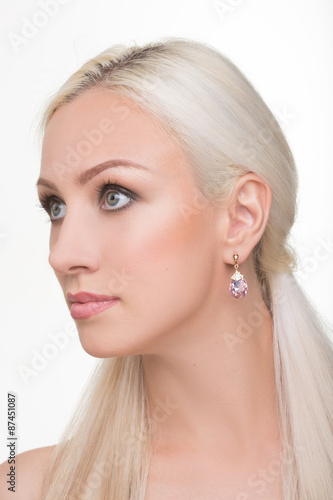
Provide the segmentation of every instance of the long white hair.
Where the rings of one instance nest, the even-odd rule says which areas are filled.
[[[281,129],[271,112],[253,87],[235,65],[213,48],[205,44],[181,38],[168,38],[141,46],[112,46],[87,62],[67,80],[46,105],[40,124],[42,134],[57,109],[88,89],[102,88],[129,98],[158,121],[165,130],[174,136],[191,162],[198,187],[208,200],[218,203],[229,196],[236,180],[246,172],[255,172],[272,187],[273,198],[269,219],[262,238],[253,250],[252,255],[263,298],[273,318],[273,343],[280,432],[284,453],[281,461],[284,500],[331,500],[333,492],[333,347],[329,329],[318,316],[293,275],[296,265],[295,255],[287,240],[296,214],[297,175],[292,155]],[[83,400],[57,448],[44,487],[44,499],[144,500],[151,451],[150,438],[154,422],[148,404],[141,355],[108,359],[100,362],[85,392]]]

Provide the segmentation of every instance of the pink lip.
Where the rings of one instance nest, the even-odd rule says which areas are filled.
[[[86,319],[103,311],[108,308],[109,308],[118,303],[119,299],[118,297],[103,295],[95,294],[87,292],[82,291],[75,294],[67,293],[67,298],[72,304],[70,309],[70,313],[73,319]]]

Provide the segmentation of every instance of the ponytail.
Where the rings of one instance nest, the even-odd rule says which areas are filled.
[[[332,389],[333,371],[333,346],[332,333],[319,317],[293,275],[285,273],[275,273],[270,276],[270,281],[274,335],[274,356],[278,401],[280,412],[281,437],[284,448],[284,455],[282,460],[284,496],[285,500],[331,500],[333,493],[333,393]]]

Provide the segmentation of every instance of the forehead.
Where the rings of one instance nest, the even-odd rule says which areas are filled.
[[[77,97],[72,101],[61,106],[55,113],[47,125],[43,141],[41,165],[41,176],[54,175],[56,165],[76,174],[88,167],[101,163],[111,158],[122,158],[134,161],[149,166],[152,172],[158,168],[159,172],[166,167],[170,170],[174,165],[179,175],[180,163],[184,169],[186,163],[182,150],[174,138],[163,130],[156,120],[142,110],[130,99],[105,89],[90,89]]]

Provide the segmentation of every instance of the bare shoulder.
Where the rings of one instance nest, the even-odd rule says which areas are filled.
[[[40,491],[46,470],[49,464],[55,445],[34,449],[21,453],[15,457],[15,463],[10,464],[7,460],[0,465],[0,496],[1,500],[41,500],[40,495]]]

